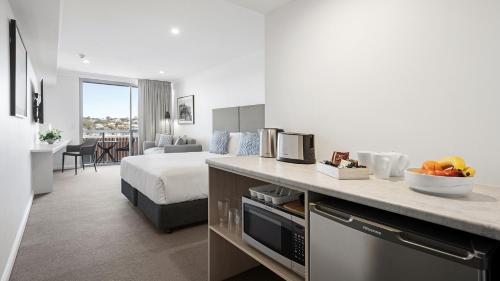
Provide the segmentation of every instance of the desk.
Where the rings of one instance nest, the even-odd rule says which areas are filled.
[[[32,181],[32,185],[34,194],[48,193],[53,191],[53,155],[59,151],[65,148],[70,142],[70,140],[62,140],[58,142],[53,144],[40,143],[36,143],[31,150]]]

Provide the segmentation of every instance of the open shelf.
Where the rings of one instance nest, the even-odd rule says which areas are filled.
[[[284,281],[284,279],[280,277],[265,267],[261,265],[229,278],[223,281],[253,281],[257,280],[274,281]]]
[[[295,272],[270,258],[244,242],[241,237],[230,231],[226,228],[218,225],[210,225],[209,228],[212,233],[218,235],[239,249],[276,274],[282,278],[286,280],[295,281],[304,281],[304,278],[297,274]]]

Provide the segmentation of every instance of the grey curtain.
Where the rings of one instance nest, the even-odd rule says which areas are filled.
[[[165,118],[165,112],[173,112],[170,110],[171,90],[171,82],[148,80],[138,80],[139,97],[139,101],[138,105],[139,109],[139,154],[143,154],[142,143],[145,141],[154,141],[156,133],[169,133],[170,128],[168,122]]]

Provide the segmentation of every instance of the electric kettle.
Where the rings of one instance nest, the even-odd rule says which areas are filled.
[[[277,136],[279,132],[283,132],[285,130],[274,128],[265,128],[260,130],[259,129],[260,145],[260,152],[259,154],[261,157],[274,158],[277,156]]]

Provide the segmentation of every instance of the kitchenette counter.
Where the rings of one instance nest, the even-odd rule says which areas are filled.
[[[463,198],[451,198],[439,197],[416,192],[411,190],[402,178],[383,180],[372,178],[368,180],[338,180],[317,172],[314,165],[304,165],[281,162],[277,161],[273,158],[262,158],[254,156],[245,156],[241,157],[235,157],[208,159],[207,163],[210,167],[266,182],[272,183],[306,191],[312,191],[380,209],[423,220],[495,239],[500,241],[500,187],[493,187],[478,185],[474,186],[472,193]]]

